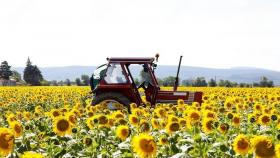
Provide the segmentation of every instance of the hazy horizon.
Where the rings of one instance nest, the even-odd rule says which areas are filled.
[[[40,67],[52,67],[74,65],[86,66],[91,65],[99,65],[106,62],[106,57],[151,57],[160,52],[159,65],[177,65],[180,54],[184,56],[182,65],[189,66],[223,69],[234,67],[252,67],[280,71],[279,61],[280,53],[280,1],[274,0],[267,1],[261,0],[177,0],[171,1],[165,0],[143,1],[123,0],[116,1],[112,0],[97,1],[93,0],[78,1],[70,0],[63,0],[59,1],[53,0],[46,1],[40,0],[11,0],[7,1],[0,1],[0,62],[7,60],[12,67],[24,67],[28,56],[34,64]]]

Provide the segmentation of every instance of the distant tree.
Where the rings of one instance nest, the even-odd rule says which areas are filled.
[[[212,77],[208,82],[208,86],[211,87],[216,87],[217,86],[216,79],[215,81]]]
[[[75,81],[77,86],[81,86],[82,85],[81,82],[80,78],[76,78]]]
[[[161,78],[157,78],[157,81],[159,86],[163,86],[163,80]]]
[[[11,66],[9,66],[7,61],[3,61],[1,64],[0,69],[0,78],[4,79],[9,80],[9,77],[13,75],[11,74],[13,74],[11,70],[10,71]]]
[[[218,83],[219,88],[220,87],[224,87],[225,85],[225,81],[222,79],[220,79]]]
[[[194,82],[193,86],[198,87],[206,87],[207,85],[206,81],[204,77],[197,77],[194,81]]]
[[[59,86],[63,86],[64,83],[61,79],[58,83]]]
[[[185,86],[193,86],[194,82],[194,80],[190,79],[186,79],[182,81],[182,85]]]
[[[239,87],[246,87],[247,84],[245,83],[239,83]]]
[[[267,78],[268,77],[262,76],[259,84],[261,88],[262,87],[273,87],[274,85],[273,81],[272,81]]]
[[[88,75],[81,75],[81,79],[83,83],[84,86],[88,86],[90,81],[90,79]]]
[[[260,84],[255,82],[253,83],[253,87],[260,87]]]
[[[43,79],[43,77],[40,70],[39,69],[36,65],[32,65],[32,64],[29,58],[28,58],[26,66],[24,70],[24,75],[23,77],[26,83],[31,85],[34,86],[40,85],[40,83]]]
[[[174,86],[175,81],[175,77],[173,76],[167,76],[169,77],[165,77],[163,80],[163,86]]]
[[[227,87],[233,87],[232,83],[228,80],[225,80],[224,82],[224,86]]]
[[[41,83],[42,86],[50,86],[51,83],[50,82],[46,80],[42,80]]]
[[[17,82],[21,82],[22,81],[21,74],[15,70],[13,71],[12,72],[12,78]]]
[[[70,79],[66,79],[65,82],[65,83],[67,86],[71,86],[71,82]]]
[[[51,83],[52,86],[58,86],[58,84],[57,80],[52,80]]]

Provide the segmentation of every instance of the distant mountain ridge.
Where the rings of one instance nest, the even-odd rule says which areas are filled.
[[[180,75],[178,76],[182,79],[193,79],[197,77],[204,77],[208,80],[211,78],[215,79],[216,77],[217,81],[221,79],[233,81],[240,83],[240,82],[249,83],[255,82],[259,82],[261,76],[265,76],[272,80],[276,85],[280,85],[280,72],[276,71],[258,68],[244,67],[238,67],[226,69],[207,68],[201,67],[181,66]],[[83,73],[90,76],[96,68],[96,66],[66,66],[64,67],[40,67],[41,72],[46,80],[66,80],[67,78],[73,81],[78,77],[80,77]],[[177,66],[162,65],[157,67],[155,71],[157,77],[162,78],[169,76],[176,76]],[[131,70],[133,75],[138,76],[141,68],[140,67],[136,67]],[[12,69],[16,70],[22,74],[24,69],[21,67],[17,67]]]

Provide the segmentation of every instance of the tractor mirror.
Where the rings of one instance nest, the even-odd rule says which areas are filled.
[[[156,60],[156,62],[158,62],[159,54],[158,52],[155,56]]]

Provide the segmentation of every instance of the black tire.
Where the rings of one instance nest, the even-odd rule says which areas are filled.
[[[102,102],[102,101],[109,100],[114,100],[122,104],[127,107],[128,112],[130,112],[130,106],[131,102],[128,98],[121,94],[116,92],[108,92],[100,94],[96,96],[94,97],[96,98],[93,98],[91,105],[93,105],[93,106]]]

